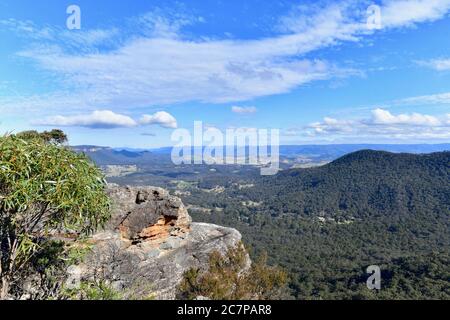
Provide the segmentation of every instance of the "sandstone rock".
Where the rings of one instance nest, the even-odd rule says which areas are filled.
[[[188,232],[191,219],[187,211],[179,198],[173,197],[164,189],[152,187],[121,187],[113,186],[109,188],[108,192],[113,201],[113,206],[112,219],[109,225],[109,229],[118,229],[124,239],[136,242],[147,240],[162,240],[166,238],[170,235],[179,235]]]
[[[116,288],[120,288],[124,295],[129,298],[143,298],[151,296],[157,299],[175,299],[177,286],[182,279],[184,272],[193,267],[204,268],[208,266],[209,255],[214,251],[225,254],[228,249],[240,244],[241,236],[237,230],[204,223],[191,223],[191,219],[183,204],[178,198],[170,196],[168,192],[160,188],[148,187],[124,187],[112,186],[109,191],[114,203],[113,216],[106,229],[92,237],[94,246],[92,251],[81,266],[83,279],[87,280],[102,279],[108,281]]]

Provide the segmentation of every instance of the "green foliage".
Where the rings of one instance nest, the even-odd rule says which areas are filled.
[[[286,274],[278,268],[266,266],[266,261],[264,257],[250,267],[247,266],[248,256],[242,244],[230,249],[224,257],[218,252],[214,252],[210,255],[208,271],[204,272],[195,268],[189,270],[184,274],[184,278],[179,288],[181,298],[186,299],[194,299],[199,296],[203,296],[216,300],[273,299],[280,297],[281,291],[286,290],[285,286],[287,279]]]
[[[79,239],[74,243],[68,246],[68,247],[65,252],[66,256],[65,258],[66,264],[67,265],[75,265],[80,263],[84,261],[85,258],[92,250],[93,245],[87,241],[85,241],[81,239]]]
[[[110,205],[109,200],[105,193],[105,183],[101,171],[96,167],[83,155],[77,154],[67,148],[57,145],[64,138],[59,132],[45,133],[49,138],[36,137],[31,133],[25,133],[26,138],[9,135],[0,138],[0,223],[1,265],[2,298],[7,295],[12,284],[15,289],[20,287],[21,274],[27,271],[30,260],[37,252],[41,251],[49,235],[58,233],[89,234],[95,230],[109,219],[110,211]]]
[[[148,291],[151,288],[147,288],[146,293],[136,294],[135,291],[143,291],[142,284],[137,285],[125,290],[120,291],[115,289],[105,280],[97,280],[93,281],[82,281],[78,287],[69,289],[65,288],[61,289],[58,296],[58,300],[124,300],[147,301],[154,300],[155,298],[154,294]]]
[[[122,300],[123,298],[121,294],[111,286],[104,281],[82,281],[77,289],[65,289],[60,299],[69,300]]]
[[[449,284],[450,280],[450,255],[446,254],[431,253],[423,256],[416,256],[404,257],[393,260],[390,265],[381,266],[382,270],[385,269],[382,273],[382,289],[377,294],[377,298],[384,299],[419,299],[448,300],[450,296],[450,288]]]
[[[62,300],[136,300],[134,301],[143,300],[154,300],[155,296],[151,289],[151,285],[143,282],[137,282],[130,286],[130,288],[118,290],[114,288],[109,280],[101,279],[97,279],[95,280],[83,281],[75,287],[71,288],[63,287],[58,293],[57,299]]]
[[[61,130],[57,129],[53,129],[53,130],[40,133],[34,130],[26,131],[21,132],[16,135],[17,137],[25,140],[29,140],[42,139],[44,142],[49,143],[58,144],[62,144],[68,141],[67,135]]]
[[[237,228],[242,233],[244,241],[257,254],[267,250],[269,264],[277,264],[289,271],[289,285],[297,299],[381,299],[386,298],[425,299],[431,297],[450,299],[449,290],[442,290],[445,284],[450,288],[446,264],[450,251],[450,152],[420,155],[362,151],[341,158],[328,165],[317,168],[286,170],[273,177],[261,178],[249,178],[240,182],[241,186],[254,183],[254,187],[241,189],[228,185],[228,180],[216,181],[212,184],[227,186],[226,192],[212,196],[208,193],[195,190],[183,200],[187,203],[208,208],[221,207],[222,211],[207,215],[190,211],[193,219]],[[370,265],[380,265],[386,277],[394,270],[396,275],[377,295],[366,288],[367,275],[365,269]],[[406,258],[414,271],[402,274],[398,264]],[[251,201],[262,205],[253,207],[245,207],[241,203]],[[434,270],[434,277],[421,272],[428,269]],[[435,259],[429,258],[432,251]],[[442,279],[436,280],[440,273]]]
[[[62,144],[68,141],[67,135],[61,130],[57,129],[54,129],[49,132],[48,131],[44,131],[41,135],[44,140],[45,141],[49,143]]]
[[[267,264],[267,254],[265,251],[253,264],[250,273],[252,273],[246,277],[246,292],[252,292],[252,296],[260,300],[283,299],[289,297],[289,290],[286,285],[288,280],[288,276],[286,272],[279,267],[269,266]]]
[[[257,193],[253,190],[248,190],[247,195],[257,201],[263,198],[272,215],[278,215],[288,213],[294,213],[305,217],[318,215],[344,221],[349,218],[360,219],[388,216],[399,219],[410,214],[448,214],[450,210],[450,152],[446,152],[423,155],[403,154],[395,154],[366,150],[347,155],[325,166],[303,170],[299,169],[285,171],[274,177],[263,179]],[[273,193],[276,197],[263,197]]]
[[[33,255],[30,260],[30,263],[35,271],[42,273],[51,268],[60,266],[64,264],[64,261],[60,258],[65,254],[66,248],[64,241],[49,241],[44,239],[38,244],[38,249]]]

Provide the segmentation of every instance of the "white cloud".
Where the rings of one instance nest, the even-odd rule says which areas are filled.
[[[231,108],[232,112],[240,114],[250,114],[255,113],[257,112],[257,108],[253,106],[246,107],[236,106],[232,106]]]
[[[382,22],[383,27],[388,28],[407,26],[411,26],[418,23],[434,21],[442,18],[447,15],[447,14],[450,9],[450,0],[391,0],[389,1],[383,1],[383,5],[381,6]]]
[[[297,134],[312,137],[317,137],[319,136],[333,138],[349,139],[353,138],[366,140],[382,138],[396,140],[417,140],[426,141],[429,139],[441,140],[450,138],[450,114],[438,117],[416,113],[394,115],[387,110],[379,108],[372,110],[371,117],[363,119],[342,120],[326,117],[323,121],[310,124],[301,130],[297,130]],[[291,129],[288,135],[296,130]]]
[[[433,60],[425,61],[418,61],[418,64],[424,66],[431,68],[438,71],[445,71],[450,70],[450,59],[431,59]]]
[[[140,107],[190,101],[220,103],[244,101],[265,96],[286,93],[302,85],[315,81],[362,74],[355,70],[337,67],[332,63],[320,60],[306,59],[304,55],[318,49],[350,41],[355,42],[376,31],[367,29],[365,10],[368,4],[349,0],[325,5],[320,4],[307,9],[301,7],[300,11],[282,20],[281,25],[284,33],[277,36],[251,40],[189,39],[182,36],[183,27],[196,21],[182,16],[166,17],[153,14],[143,15],[138,19],[146,30],[133,35],[128,31],[111,29],[88,31],[74,35],[60,34],[51,28],[39,29],[32,25],[15,21],[8,23],[17,26],[32,39],[39,40],[39,45],[30,45],[28,49],[20,52],[20,56],[36,62],[43,70],[52,72],[57,79],[62,79],[63,91],[72,91],[70,101],[55,102],[52,96],[64,96],[59,91],[33,98],[35,109],[54,107],[67,110],[76,105],[85,105],[97,100],[93,107],[113,110],[124,105]],[[382,1],[382,25],[385,29],[409,26],[442,18],[449,10],[450,0],[418,0],[400,1]],[[114,43],[112,51],[97,50],[96,45],[109,41]],[[0,99],[2,109],[12,109],[22,105]],[[77,43],[80,50],[73,50]]]
[[[314,31],[317,40],[322,41],[326,44],[334,43],[340,40],[357,40],[360,35],[372,34],[375,31],[367,29],[367,8],[375,3],[372,1],[366,1],[345,0],[330,4],[323,5],[319,4],[300,5],[289,15],[281,19],[281,24],[278,29],[292,31],[298,33],[310,32]],[[450,9],[450,0],[383,0],[379,6],[381,15],[381,29],[388,29],[408,27],[421,23],[434,21],[445,17]]]
[[[32,124],[36,125],[68,127],[69,126],[76,126],[92,128],[107,128],[128,127],[132,127],[138,124],[131,118],[127,116],[115,113],[111,111],[107,110],[103,110],[99,111],[94,111],[93,113],[84,115],[64,116],[56,116],[50,117],[46,119],[37,121]]]
[[[450,104],[450,92],[446,92],[448,93],[443,93],[427,95],[412,97],[399,100],[396,101],[396,104],[405,105],[430,105],[437,104],[435,105],[442,104]]]
[[[33,125],[46,126],[73,127],[85,127],[95,129],[108,129],[124,127],[135,127],[139,125],[158,125],[165,128],[176,128],[177,124],[176,120],[173,116],[166,112],[158,112],[153,115],[144,115],[140,121],[138,122],[128,116],[116,113],[109,110],[98,110],[100,111],[95,111],[89,114],[85,114],[69,116],[61,116],[61,115],[49,117],[45,119],[32,122]]]
[[[119,33],[117,29],[113,28],[108,30],[96,29],[84,31],[75,32],[66,30],[59,34],[63,37],[68,41],[73,43],[79,46],[92,46],[98,44],[103,44],[113,39]]]
[[[12,19],[0,20],[0,26],[16,32],[20,36],[48,44],[54,44],[56,45],[62,41],[66,48],[75,47],[79,51],[85,52],[99,44],[112,43],[111,41],[116,38],[120,34],[118,29],[114,28],[108,29],[101,29],[79,30],[75,32],[63,27],[51,27],[47,26],[42,28],[36,25],[31,21],[22,21],[11,18]]]
[[[147,125],[160,125],[161,127],[168,128],[177,128],[177,120],[170,114],[166,112],[162,111],[161,111],[151,115],[143,115],[141,119],[140,120],[140,124]]]
[[[324,122],[316,122],[311,124],[306,128],[313,129],[313,133],[318,134],[330,133],[337,132],[350,132],[351,130],[352,125],[352,121],[344,120],[338,120],[333,118],[327,117],[325,117],[323,121]]]
[[[198,23],[204,22],[203,17],[196,17],[171,10],[171,12],[164,12],[160,9],[156,9],[156,10],[143,14],[136,19],[140,29],[144,30],[144,34],[157,38],[178,38],[180,30],[184,27]]]
[[[357,73],[352,70],[341,70],[326,62],[317,60],[285,61],[275,53],[265,52],[266,45],[242,43],[227,41],[197,42],[187,42],[174,39],[138,39],[117,51],[106,54],[71,55],[63,53],[59,50],[53,52],[41,49],[24,52],[20,54],[38,61],[43,68],[63,77],[67,85],[72,86],[75,93],[81,91],[83,95],[94,97],[101,96],[106,98],[104,107],[112,107],[125,104],[137,107],[144,107],[150,104],[165,104],[190,101],[221,103],[247,100],[258,97],[288,92],[297,86],[316,80],[323,80],[335,76],[344,76]]]
[[[441,120],[433,116],[416,113],[408,114],[392,115],[389,111],[379,108],[372,111],[372,123],[377,124],[391,125],[393,124],[404,125],[427,126],[438,126],[442,124]]]

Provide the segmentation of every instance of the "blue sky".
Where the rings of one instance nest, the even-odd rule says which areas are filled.
[[[450,0],[322,1],[205,0],[187,1],[120,1],[2,0],[0,4],[0,132],[61,128],[68,132],[71,144],[87,144],[147,148],[171,145],[170,136],[175,128],[192,129],[194,121],[202,121],[207,126],[221,128],[280,128],[282,144],[342,143],[441,143],[450,141]],[[69,30],[66,25],[68,5],[78,5],[81,11],[81,30]],[[368,7],[376,4],[380,14],[375,28],[367,26],[367,20],[378,12]]]

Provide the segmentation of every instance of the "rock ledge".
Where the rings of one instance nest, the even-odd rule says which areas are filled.
[[[209,255],[215,251],[225,254],[227,250],[240,244],[241,234],[235,229],[204,223],[191,223],[191,219],[186,209],[180,199],[172,196],[164,189],[152,187],[120,187],[115,185],[109,187],[109,193],[113,201],[113,212],[111,220],[106,229],[92,236],[93,250],[86,258],[84,263],[76,268],[73,272],[79,273],[84,280],[102,279],[112,284],[114,288],[120,290],[133,299],[151,296],[157,299],[175,299],[177,286],[181,282],[184,272],[193,267],[206,268],[208,264]]]

